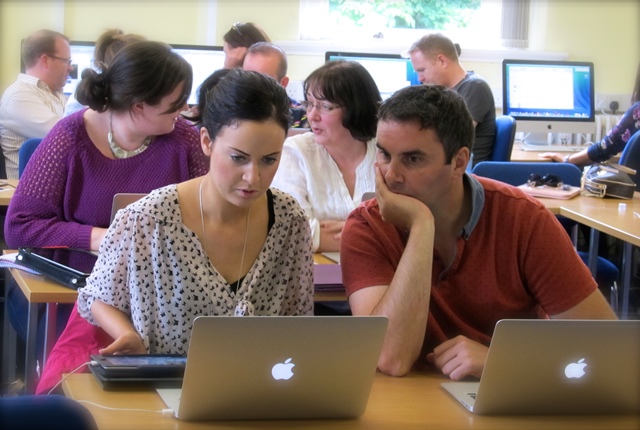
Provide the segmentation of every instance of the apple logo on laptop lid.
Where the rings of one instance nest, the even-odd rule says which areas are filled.
[[[578,360],[580,361],[569,363],[565,368],[564,373],[567,378],[580,378],[586,374],[585,370],[584,370],[587,365],[585,362],[585,358]]]
[[[291,362],[292,358],[288,358],[287,360],[282,363],[278,363],[273,366],[271,371],[272,375],[275,380],[286,380],[290,379],[293,375],[292,368],[296,365]]]

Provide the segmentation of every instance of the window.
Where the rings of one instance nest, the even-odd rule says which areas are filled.
[[[380,39],[391,42],[402,42],[407,46],[429,31],[441,31],[464,48],[499,48],[501,43],[500,34],[503,0],[318,0],[301,0],[301,39],[324,40],[340,39],[362,41]]]

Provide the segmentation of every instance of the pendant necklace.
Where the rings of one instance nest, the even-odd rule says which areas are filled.
[[[107,137],[109,146],[112,153],[116,159],[122,159],[131,157],[139,154],[146,150],[149,145],[151,141],[151,137],[147,136],[139,148],[129,151],[125,150],[118,146],[115,140],[113,135],[112,124],[113,112],[110,112],[109,127],[109,131]]]
[[[251,209],[247,210],[247,224],[244,236],[244,244],[242,247],[242,257],[240,260],[240,267],[238,270],[238,278],[236,288],[236,294],[240,291],[240,275],[242,275],[242,268],[244,265],[244,255],[247,248],[247,241],[249,238],[249,214]],[[201,179],[198,191],[200,207],[200,221],[202,224],[202,234],[204,237],[204,251],[208,259],[209,253],[207,246],[207,232],[204,221],[204,211],[202,207],[202,185],[204,182],[204,178]],[[241,299],[238,303],[235,310],[235,315],[240,316],[249,314],[253,314],[253,304],[245,299]]]

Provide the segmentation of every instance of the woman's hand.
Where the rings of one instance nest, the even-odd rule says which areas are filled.
[[[538,155],[539,158],[547,159],[552,161],[559,162],[563,162],[566,154],[564,155],[559,153],[551,152],[545,152]]]
[[[103,355],[139,354],[147,354],[148,352],[144,346],[142,340],[136,331],[127,332],[120,336],[112,343],[106,347],[99,350],[99,353]]]

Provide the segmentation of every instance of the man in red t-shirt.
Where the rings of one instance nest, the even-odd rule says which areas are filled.
[[[455,380],[470,376],[480,377],[496,321],[505,318],[616,318],[559,222],[542,204],[515,187],[465,173],[473,140],[473,122],[462,98],[453,91],[440,86],[414,86],[398,91],[384,103],[379,112],[377,138],[376,197],[352,212],[342,234],[341,256],[344,281],[353,315],[382,314],[390,319],[378,367],[384,374],[403,376],[417,363],[427,361]]]

